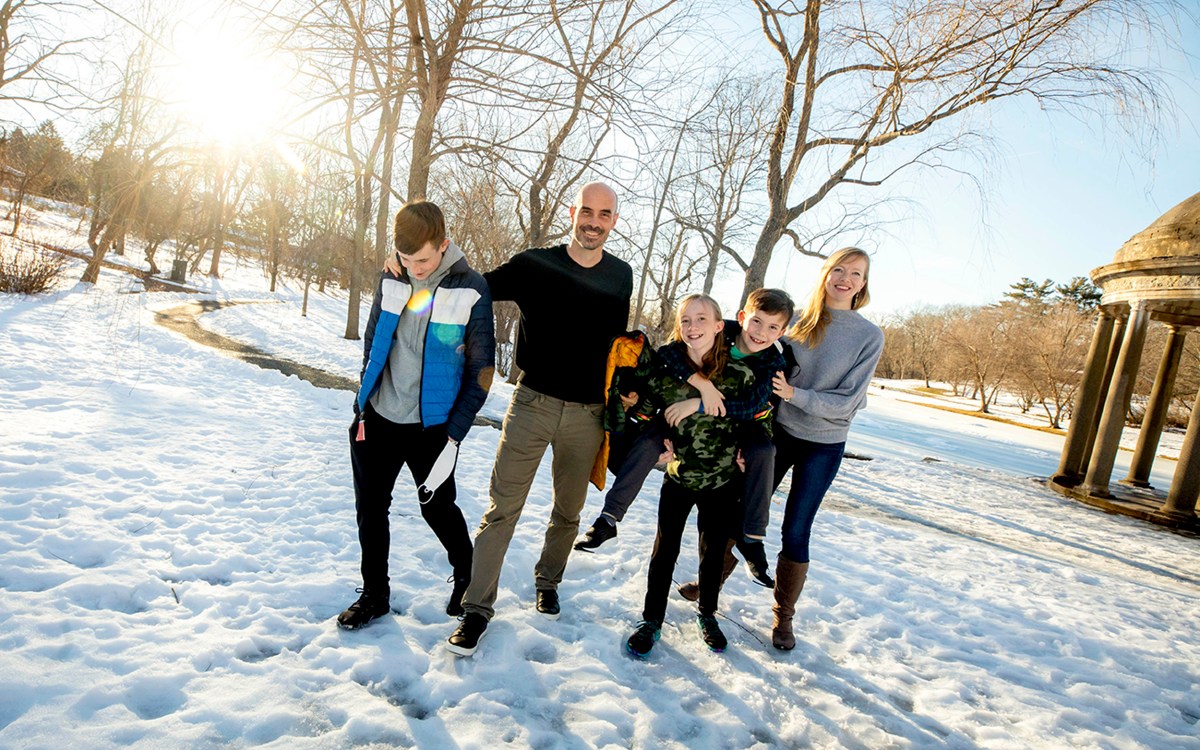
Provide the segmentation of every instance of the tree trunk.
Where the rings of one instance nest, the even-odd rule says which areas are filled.
[[[786,225],[781,217],[773,213],[768,218],[758,238],[750,264],[745,273],[745,281],[739,303],[739,307],[743,304],[751,292],[765,285],[765,275],[775,247],[783,236],[783,232]]]
[[[379,187],[380,193],[375,223],[375,251],[376,265],[381,266],[390,249],[389,237],[391,225],[390,208],[390,198],[394,157],[394,138],[395,126],[388,129],[385,137],[383,153],[383,162]]]
[[[356,202],[357,208],[354,243],[350,268],[350,282],[347,321],[344,338],[350,340],[360,340],[359,319],[363,282],[361,269],[362,260],[365,256],[365,241],[372,214],[372,205],[370,187],[370,172],[364,169],[360,171],[356,179]]]
[[[703,288],[703,294],[711,294],[712,288],[714,284],[720,255],[720,248],[722,248],[725,229],[724,222],[718,222],[715,228],[712,244],[709,254],[708,263],[706,270]]]
[[[22,217],[22,211],[26,196],[26,184],[23,180],[12,203],[11,209],[7,218],[11,218],[13,223],[10,235],[16,238]]]
[[[414,129],[406,199],[410,201],[426,198],[431,164],[431,148],[437,111],[437,104],[423,103]]]
[[[97,283],[100,269],[105,256],[114,241],[119,231],[118,222],[110,222],[105,230],[104,234],[93,253],[81,278],[81,282],[93,284]]]

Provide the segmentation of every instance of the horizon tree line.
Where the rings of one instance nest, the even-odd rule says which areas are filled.
[[[1002,394],[1014,397],[1023,412],[1040,411],[1051,428],[1058,429],[1070,418],[1095,324],[1101,293],[1086,277],[1075,277],[1062,285],[1047,279],[1039,283],[1027,277],[1013,283],[1002,299],[990,305],[921,307],[891,316],[881,324],[885,332],[885,350],[876,374],[883,378],[923,381],[925,388],[933,390],[945,384],[953,395],[975,399],[979,412],[987,414]],[[1200,343],[1194,336],[1186,341],[1167,424],[1180,429],[1186,425],[1200,380]],[[1140,425],[1156,373],[1157,357],[1147,356],[1142,360],[1127,420],[1130,425]],[[1166,345],[1166,330],[1162,325],[1148,328],[1146,352],[1161,351]]]

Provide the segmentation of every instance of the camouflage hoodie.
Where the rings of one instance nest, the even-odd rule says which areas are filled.
[[[669,432],[674,446],[675,459],[667,466],[667,476],[692,491],[716,489],[734,479],[739,474],[735,461],[739,422],[728,418],[696,413],[684,420]],[[671,348],[687,348],[682,342],[672,342],[656,351],[655,363],[648,382],[648,392],[630,412],[639,415],[653,415],[668,405],[682,400],[700,397],[698,390],[677,378],[663,362],[663,352],[668,355],[665,359],[674,359],[681,352],[667,350]],[[727,398],[739,394],[752,386],[755,379],[753,372],[745,363],[729,360],[721,373],[710,380]]]

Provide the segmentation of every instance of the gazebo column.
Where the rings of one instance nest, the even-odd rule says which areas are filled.
[[[1200,391],[1198,391],[1189,421],[1187,430],[1170,490],[1165,504],[1160,508],[1160,512],[1175,517],[1195,520],[1195,510],[1200,489]]]
[[[1151,487],[1149,479],[1155,455],[1166,419],[1187,333],[1188,327],[1168,324],[1169,333],[1147,406],[1129,473],[1122,483],[1138,487]]]
[[[1111,385],[1108,390],[1103,413],[1097,432],[1095,445],[1081,489],[1089,495],[1100,497],[1110,497],[1108,488],[1128,408],[1134,387],[1149,318],[1149,310],[1144,301],[1136,300],[1130,303],[1130,313]]]
[[[1062,486],[1071,487],[1078,485],[1082,479],[1089,442],[1094,435],[1098,409],[1105,391],[1101,387],[1107,373],[1107,365],[1112,342],[1114,315],[1109,309],[1101,307],[1086,361],[1084,375],[1077,394],[1058,469],[1050,480]]]
[[[1123,307],[1111,310],[1115,323],[1108,348],[1103,375],[1097,396],[1097,403],[1087,422],[1088,428],[1080,469],[1081,478],[1090,464],[1091,456],[1095,445],[1100,419],[1116,369],[1117,363],[1129,321],[1129,309]]]

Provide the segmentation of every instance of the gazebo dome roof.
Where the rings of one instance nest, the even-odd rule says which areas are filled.
[[[1117,252],[1112,262],[1091,271],[1092,281],[1103,290],[1101,305],[1128,305],[1138,301],[1148,303],[1158,319],[1164,322],[1200,326],[1200,192],[1169,210],[1144,230],[1130,238]]]
[[[1117,252],[1114,258],[1116,263],[1154,258],[1200,255],[1200,193],[1197,193],[1170,209],[1142,231],[1130,238]]]

